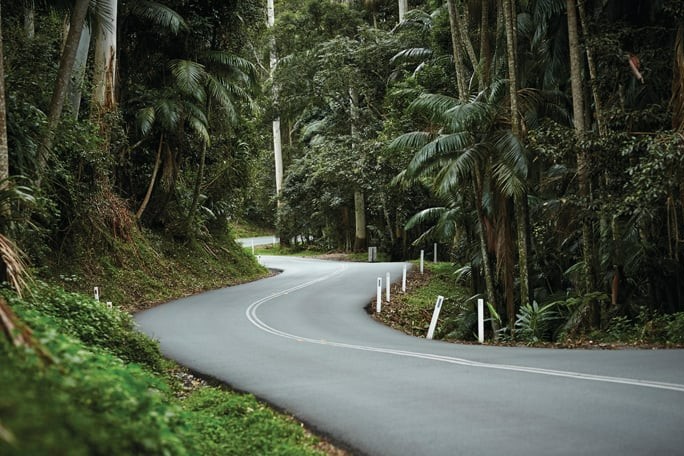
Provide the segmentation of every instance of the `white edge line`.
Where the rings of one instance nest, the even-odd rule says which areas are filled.
[[[346,270],[348,266],[344,265],[334,271],[318,278],[308,281],[287,289],[269,295],[254,302],[246,309],[245,314],[248,320],[259,329],[276,336],[301,342],[362,351],[373,352],[435,361],[479,368],[493,369],[567,378],[627,385],[675,391],[684,392],[684,385],[680,384],[598,375],[575,372],[512,365],[485,363],[441,355],[351,344],[320,340],[299,336],[276,329],[263,322],[256,313],[260,306],[267,302],[286,294],[311,286],[339,275]]]

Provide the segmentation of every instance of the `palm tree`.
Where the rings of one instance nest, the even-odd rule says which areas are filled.
[[[514,135],[500,123],[500,104],[503,91],[501,84],[496,84],[488,91],[484,92],[473,101],[466,103],[444,95],[423,94],[410,106],[414,113],[425,115],[430,124],[428,130],[409,133],[400,136],[392,142],[391,147],[417,150],[402,176],[403,180],[427,179],[431,182],[435,193],[446,199],[472,188],[473,203],[478,216],[480,247],[488,301],[498,310],[497,301],[496,282],[489,258],[492,253],[497,261],[497,269],[503,276],[508,313],[514,313],[512,249],[507,208],[509,199],[523,191],[527,165],[522,146]]]

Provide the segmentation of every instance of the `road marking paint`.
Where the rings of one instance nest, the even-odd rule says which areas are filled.
[[[329,273],[320,277],[272,294],[262,298],[249,305],[245,312],[247,319],[260,330],[282,338],[319,345],[414,358],[472,367],[518,372],[574,379],[578,380],[593,381],[675,391],[684,392],[684,385],[680,384],[618,377],[606,376],[567,371],[521,366],[501,364],[487,363],[442,355],[360,345],[329,341],[304,337],[285,332],[272,327],[262,321],[257,315],[257,310],[264,304],[281,296],[300,290],[342,274],[348,267],[344,265]]]

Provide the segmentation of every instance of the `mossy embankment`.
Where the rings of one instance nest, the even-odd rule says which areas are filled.
[[[0,289],[0,298],[5,300],[32,334],[32,342],[16,348],[0,331],[0,454],[11,456],[32,454],[71,455],[121,454],[174,455],[310,455],[341,454],[345,453],[306,431],[300,423],[275,411],[251,395],[235,393],[215,382],[204,381],[161,355],[158,343],[136,331],[131,313],[177,297],[247,281],[266,275],[267,271],[228,236],[180,243],[152,235],[137,234],[134,239],[108,239],[96,244],[82,243],[64,255],[55,255],[38,270],[39,277],[21,297],[9,289]],[[101,302],[96,301],[92,295],[95,285],[101,290]],[[103,301],[113,301],[110,309]]]

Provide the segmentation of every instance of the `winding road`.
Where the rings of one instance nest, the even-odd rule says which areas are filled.
[[[238,390],[249,392],[298,418],[317,431],[348,447],[354,454],[383,455],[684,455],[684,350],[561,350],[514,348],[451,344],[407,336],[375,322],[362,309],[375,295],[376,279],[389,272],[394,280],[400,279],[403,263],[342,263],[300,258],[262,256],[261,262],[283,272],[271,278],[181,299],[135,315],[141,330],[160,341],[163,354],[201,373],[220,379]]]

